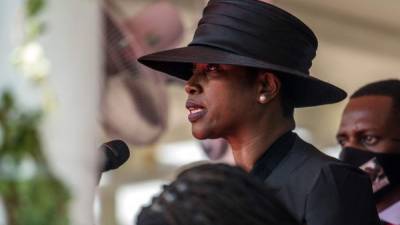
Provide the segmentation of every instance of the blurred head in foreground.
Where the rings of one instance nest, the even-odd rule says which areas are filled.
[[[273,192],[268,191],[264,184],[260,181],[250,176],[240,168],[230,166],[223,164],[206,164],[186,170],[179,174],[176,180],[165,187],[160,195],[154,198],[149,206],[143,208],[138,217],[138,225],[235,225],[242,225],[246,224],[259,225],[274,225],[295,224],[290,216],[287,212],[271,195]]]

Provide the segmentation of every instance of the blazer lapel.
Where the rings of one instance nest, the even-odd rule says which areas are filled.
[[[296,139],[292,147],[288,153],[282,161],[278,165],[270,175],[264,182],[268,184],[269,187],[275,189],[280,189],[281,186],[286,183],[289,178],[291,173],[297,169],[295,168],[301,167],[307,159],[311,156],[309,148],[305,142],[296,134]]]

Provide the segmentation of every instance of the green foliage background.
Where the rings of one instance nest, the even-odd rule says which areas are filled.
[[[68,225],[68,205],[69,195],[67,190],[59,180],[51,173],[42,151],[38,128],[41,116],[40,112],[23,112],[15,106],[14,100],[10,92],[6,91],[2,96],[0,102],[0,131],[1,135],[0,142],[0,193],[6,209],[7,219],[9,225]],[[33,170],[31,174],[26,175],[26,169],[23,165],[28,160]]]
[[[39,109],[36,111],[25,111],[18,107],[11,91],[4,91],[0,97],[0,199],[5,207],[8,225],[65,225],[69,224],[68,215],[68,209],[70,196],[68,191],[60,180],[52,174],[42,150],[39,128],[44,109]],[[14,61],[15,66],[23,69],[23,51],[25,47],[31,43],[35,43],[40,36],[45,30],[45,23],[41,20],[40,16],[46,4],[46,0],[25,0],[24,5],[24,13],[25,17],[24,30],[24,38],[16,54]],[[35,83],[39,85],[44,82],[37,82],[37,80],[31,80]]]

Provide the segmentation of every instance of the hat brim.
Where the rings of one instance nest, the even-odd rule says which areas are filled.
[[[273,71],[278,73],[292,92],[292,96],[294,101],[295,107],[304,107],[328,104],[335,103],[345,99],[347,95],[345,91],[329,83],[323,81],[304,73],[282,66],[273,64],[252,58],[231,53],[218,49],[205,46],[189,46],[187,47],[179,48],[155,53],[143,56],[138,59],[139,62],[151,68],[165,73],[184,80],[188,80],[192,76],[193,63],[204,63],[223,64],[243,66],[265,69]]]

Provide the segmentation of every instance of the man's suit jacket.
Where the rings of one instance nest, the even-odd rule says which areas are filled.
[[[297,137],[291,149],[269,176],[264,181],[267,186],[280,202],[282,202],[289,211],[295,217],[299,224],[316,225],[378,225],[379,221],[373,199],[371,184],[369,178],[360,170],[337,160],[322,153],[313,146]]]

